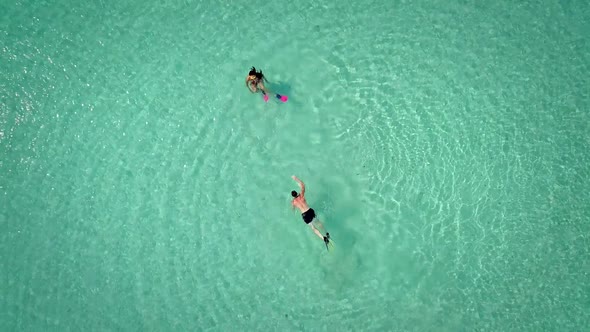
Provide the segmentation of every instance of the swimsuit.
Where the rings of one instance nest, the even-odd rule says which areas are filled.
[[[311,208],[306,211],[302,213],[302,217],[305,223],[307,224],[311,223],[316,216],[315,211]]]

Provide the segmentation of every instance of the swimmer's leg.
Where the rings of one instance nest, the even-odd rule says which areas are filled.
[[[313,223],[318,225],[325,234],[326,232],[326,231],[323,225],[320,221],[320,220],[316,218],[317,219],[314,219]]]
[[[265,86],[261,81],[260,83],[259,81],[258,86],[263,92],[267,94],[271,94],[271,93]]]
[[[312,229],[317,236],[321,239],[322,239],[322,241],[324,240],[324,236],[320,233],[318,229],[316,229],[314,225],[311,223],[309,224]]]

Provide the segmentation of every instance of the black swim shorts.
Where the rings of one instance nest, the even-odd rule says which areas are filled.
[[[311,207],[310,209],[303,213],[302,212],[302,217],[305,223],[307,224],[311,223],[316,216],[315,212]]]

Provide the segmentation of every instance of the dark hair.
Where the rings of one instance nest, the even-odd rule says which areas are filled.
[[[262,71],[257,71],[255,67],[253,65],[250,70],[248,75],[253,75],[257,77],[255,78],[261,79],[265,79],[264,74],[263,75]]]
[[[291,195],[294,197],[297,197],[298,195],[299,194],[295,191],[291,191]]]

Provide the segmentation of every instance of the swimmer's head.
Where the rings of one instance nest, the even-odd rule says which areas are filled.
[[[291,195],[296,198],[298,195],[299,194],[295,191],[291,191]]]
[[[264,73],[263,75],[262,71],[257,71],[255,67],[251,67],[251,68],[248,75],[251,76],[253,75],[254,76],[258,79],[263,79],[264,77]]]

